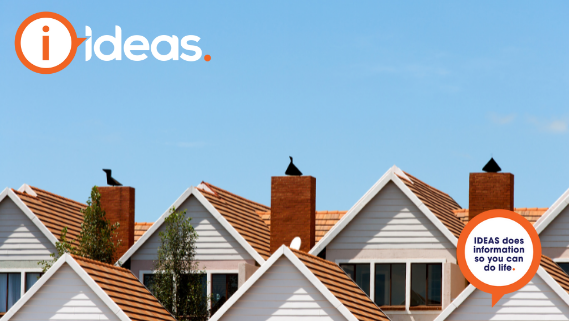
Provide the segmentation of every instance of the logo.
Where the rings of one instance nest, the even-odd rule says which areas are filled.
[[[55,73],[63,69],[69,65],[75,56],[78,46],[87,38],[78,38],[75,30],[69,21],[62,16],[58,14],[50,12],[41,12],[28,17],[20,26],[17,31],[15,41],[16,52],[21,62],[29,69],[37,73],[44,74],[50,74]]]
[[[123,42],[121,26],[115,26],[115,36],[104,35],[93,41],[92,36],[92,30],[89,26],[85,26],[86,38],[78,38],[75,29],[67,19],[60,15],[52,12],[41,12],[33,15],[24,20],[17,30],[15,41],[15,48],[19,59],[28,69],[41,74],[52,74],[60,71],[69,65],[76,55],[78,46],[85,41],[85,61],[91,60],[93,51],[101,61],[122,60],[122,52],[130,61],[142,61],[149,57],[143,52],[149,50],[153,57],[160,61],[176,60],[191,61],[198,61],[202,56],[202,51],[200,47],[191,44],[200,40],[199,36],[191,35],[184,36],[180,40],[176,35],[170,36],[163,35],[155,38],[151,43],[144,37],[140,35],[132,35]],[[113,47],[112,53],[104,54],[101,50],[101,45],[105,42],[109,42]],[[158,52],[158,46],[162,42],[169,44],[170,50],[167,54]],[[204,61],[211,61],[211,55],[204,55]]]

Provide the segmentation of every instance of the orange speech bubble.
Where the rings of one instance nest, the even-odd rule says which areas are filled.
[[[520,215],[514,212],[506,210],[491,210],[482,213],[474,217],[466,226],[463,230],[458,240],[457,249],[457,260],[460,268],[463,274],[468,281],[477,288],[485,292],[492,294],[492,307],[506,294],[517,291],[527,284],[533,278],[539,267],[541,256],[541,245],[539,237],[534,227],[530,222]],[[496,218],[501,218],[510,220],[520,225],[529,236],[532,243],[531,247],[533,250],[532,260],[526,273],[518,279],[510,284],[499,286],[489,284],[479,279],[471,269],[467,261],[467,255],[466,251],[467,241],[471,240],[470,236],[474,229],[482,223]],[[503,236],[509,237],[507,233],[511,232],[503,228],[499,235],[500,242],[504,240]],[[479,266],[477,266],[476,273],[480,274]],[[474,249],[469,248],[468,251],[474,251]],[[473,268],[475,263],[471,262]],[[476,234],[472,237],[476,238]],[[503,273],[497,271],[495,273]],[[471,253],[468,253],[469,258]]]
[[[33,15],[24,20],[17,30],[15,41],[15,49],[19,59],[27,68],[37,73],[44,74],[50,74],[55,73],[63,69],[69,65],[76,54],[77,48],[86,38],[78,38],[75,30],[71,23],[67,19],[60,15],[52,12],[41,12]],[[22,37],[27,27],[36,20],[46,18],[55,20],[63,25],[69,34],[71,44],[66,57],[61,62],[54,66],[47,67],[34,63],[27,58],[26,55],[35,54],[27,52],[25,55],[22,44]],[[45,48],[49,45],[49,36],[44,36],[42,42],[37,42],[37,47],[27,45],[26,50],[31,51],[37,51],[43,54],[43,60],[49,60],[49,48]],[[42,30],[46,33],[51,29],[46,25]],[[54,46],[58,45],[57,41]]]

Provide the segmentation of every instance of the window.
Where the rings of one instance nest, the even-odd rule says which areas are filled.
[[[153,287],[155,278],[154,274],[143,274],[143,283],[145,287],[149,289],[149,290],[153,295],[155,294],[154,291]]]
[[[43,274],[44,273],[33,273],[28,272],[26,273],[25,288],[26,293],[39,279]]]
[[[566,274],[569,274],[569,263],[562,263],[558,262],[557,264],[561,267]]]
[[[218,309],[237,291],[238,285],[238,274],[212,274],[211,282],[212,310],[212,315]]]
[[[370,294],[370,264],[340,264],[340,266],[351,279],[369,296]]]
[[[378,306],[397,305],[405,305],[406,274],[406,263],[400,263],[398,264],[375,264],[375,302]]]
[[[7,312],[19,299],[21,295],[21,273],[0,273],[0,313]]]
[[[440,306],[442,299],[442,264],[425,264],[411,263],[411,300],[410,305],[413,306],[423,305],[432,306]]]

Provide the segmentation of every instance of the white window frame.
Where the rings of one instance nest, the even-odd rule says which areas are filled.
[[[235,274],[239,275],[239,270],[206,270],[207,280],[207,296],[210,297],[211,295],[211,288],[212,274]],[[156,270],[140,270],[139,273],[139,281],[144,284],[143,282],[145,273],[146,274],[155,274]],[[212,300],[208,301],[208,308],[211,309],[211,301]]]
[[[20,299],[25,295],[26,279],[26,274],[29,273],[40,273],[42,272],[42,268],[0,268],[0,273],[20,273],[21,277],[21,288]]]
[[[405,311],[389,311],[388,314],[408,314],[417,311],[413,310],[410,310],[411,284],[411,263],[439,263],[443,264],[442,269],[442,278],[441,282],[442,292],[444,292],[445,286],[445,273],[444,264],[448,262],[446,258],[432,259],[339,259],[335,260],[335,264],[370,264],[370,299],[375,303],[375,264],[387,264],[406,263],[406,277],[405,300]],[[440,311],[423,311],[422,309],[421,314],[440,314]]]

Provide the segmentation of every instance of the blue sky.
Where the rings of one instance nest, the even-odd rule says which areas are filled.
[[[317,210],[348,210],[393,164],[453,196],[463,208],[468,206],[468,174],[480,170],[493,155],[504,171],[515,173],[515,207],[549,207],[569,186],[569,40],[569,3],[562,1],[535,2],[377,1],[361,2],[251,1],[163,2],[71,1],[1,1],[0,14],[0,186],[17,188],[24,182],[85,203],[92,185],[106,185],[103,168],[111,168],[118,181],[136,188],[136,221],[154,221],[188,187],[205,181],[264,204],[270,205],[270,176],[283,175],[290,155],[305,174],[317,177]],[[139,34],[151,40],[160,35],[199,35],[199,47],[213,58],[210,62],[158,61],[151,56],[143,62],[124,60],[105,62],[95,57],[85,62],[85,46],[81,45],[73,62],[61,72],[50,75],[35,74],[20,64],[14,49],[14,36],[21,21],[40,11],[52,11],[67,17],[81,37],[89,25],[95,38],[114,34],[115,24],[122,28],[123,38]]]

